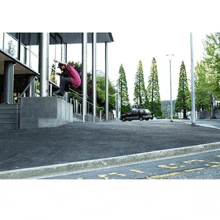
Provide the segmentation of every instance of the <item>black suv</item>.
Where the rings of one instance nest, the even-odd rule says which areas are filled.
[[[141,121],[146,120],[153,119],[153,116],[152,116],[150,111],[147,109],[136,109],[132,110],[127,113],[122,115],[120,119],[120,120],[124,121],[129,120],[127,121],[135,120],[139,120]]]

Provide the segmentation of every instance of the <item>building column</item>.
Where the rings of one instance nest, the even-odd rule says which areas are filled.
[[[62,55],[61,60],[62,61],[66,63],[67,63],[67,44],[65,43],[66,44],[61,44],[61,52],[62,50],[61,55],[62,53],[61,57]]]
[[[82,83],[83,89],[83,121],[84,123],[86,119],[87,109],[87,32],[84,32],[83,35],[82,53],[82,73],[83,73],[82,77],[83,85]]]
[[[20,33],[18,33],[18,43],[17,41],[18,45],[17,58],[19,60],[21,60],[21,40],[22,34]]]
[[[27,97],[35,97],[35,76],[33,75],[29,75],[28,80],[28,84],[31,83],[31,84],[27,90]]]
[[[39,34],[39,64],[40,82],[40,91],[41,97],[45,97],[49,96],[49,33],[45,32]]]
[[[109,96],[108,81],[108,44],[109,43],[105,42],[105,114],[106,116],[105,117],[107,122],[109,119]]]
[[[14,68],[15,62],[13,61],[5,61],[4,64],[4,102],[7,104],[13,104],[13,100],[14,84]]]
[[[96,48],[97,38],[97,34],[95,31],[93,34],[92,52],[92,71],[93,87],[93,122],[95,122],[96,114],[96,104],[97,100],[96,93]]]

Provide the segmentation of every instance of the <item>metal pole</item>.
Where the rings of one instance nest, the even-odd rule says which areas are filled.
[[[49,85],[50,89],[49,92],[50,90],[50,97],[52,97],[53,89],[52,88],[52,84]]]
[[[21,60],[21,35],[23,34],[19,33],[18,34],[18,39],[17,46],[18,44],[17,58],[19,60]]]
[[[105,94],[105,105],[106,121],[110,120],[109,119],[109,98],[108,83],[108,44],[109,43],[105,42],[105,91],[106,89]]]
[[[193,54],[193,44],[192,33],[190,33],[191,50],[191,125],[195,125],[195,97],[194,82],[194,69]]]
[[[83,80],[83,122],[85,122],[87,111],[87,103],[86,105],[87,101],[87,75],[86,71],[87,65],[87,32],[84,32],[83,35],[83,44],[82,57],[83,73],[83,78],[82,76]]]
[[[170,95],[171,109],[171,113],[170,111],[171,115],[170,113],[171,117],[171,120],[169,121],[173,122],[173,109],[172,94],[172,81],[171,66],[171,60],[169,60],[170,66]]]
[[[49,33],[40,33],[39,42],[39,64],[40,82],[40,86],[41,84],[40,91],[41,97],[45,97],[49,96]]]
[[[93,38],[92,53],[92,66],[93,82],[93,122],[95,122],[96,112],[96,98],[97,100],[96,95],[96,49],[97,35],[95,31],[93,34]]]

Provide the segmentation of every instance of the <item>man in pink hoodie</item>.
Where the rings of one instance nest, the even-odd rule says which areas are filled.
[[[63,96],[64,94],[66,85],[71,86],[71,84],[74,88],[78,88],[81,84],[81,80],[80,77],[78,73],[71,65],[55,60],[53,61],[58,62],[58,68],[60,68],[62,72],[63,73],[56,73],[56,74],[61,76],[60,83],[60,89],[52,94],[55,96]]]

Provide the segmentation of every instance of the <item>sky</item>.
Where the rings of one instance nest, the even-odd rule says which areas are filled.
[[[112,31],[114,42],[108,44],[109,80],[115,85],[119,76],[119,68],[122,63],[125,70],[130,101],[133,104],[133,99],[135,76],[137,71],[139,60],[141,60],[143,65],[143,71],[145,83],[145,87],[147,88],[153,58],[154,56],[157,62],[160,93],[161,100],[170,100],[170,75],[169,62],[167,54],[174,54],[171,64],[172,92],[172,99],[175,100],[177,96],[180,68],[181,62],[184,61],[186,68],[187,76],[190,81],[191,77],[191,52],[190,33],[192,33],[193,57],[194,68],[196,63],[202,59],[204,51],[203,41],[204,41],[208,32],[202,31],[191,32],[187,31],[176,31],[163,33],[157,32],[153,34],[150,30],[137,32],[127,31]],[[105,44],[97,44],[97,70],[101,70],[105,72]],[[81,62],[81,45],[72,45],[68,47],[68,59]],[[91,44],[88,44],[87,51],[88,56],[87,63],[87,72],[91,71],[92,67],[92,61]]]
[[[49,12],[46,7],[41,8],[40,4],[35,6],[36,11],[41,10],[41,16],[37,17],[32,16],[32,12],[27,10],[25,14],[19,13],[19,26],[14,24],[13,19],[11,25],[2,26],[5,31],[28,31],[69,32],[111,32],[115,41],[109,44],[109,78],[115,85],[118,78],[119,67],[122,64],[125,70],[127,79],[129,96],[131,103],[133,100],[134,86],[134,82],[139,60],[142,60],[145,83],[147,88],[151,65],[154,56],[157,62],[160,92],[161,100],[170,100],[170,89],[169,62],[166,56],[168,54],[174,54],[174,58],[172,62],[172,98],[176,99],[178,87],[179,70],[182,60],[185,62],[188,79],[191,77],[190,46],[190,33],[193,34],[194,67],[201,58],[203,54],[203,46],[202,41],[207,33],[218,31],[218,7],[214,7],[218,2],[214,0],[206,1],[185,0],[184,2],[169,0],[165,1],[159,0],[154,1],[142,0],[131,1],[117,0],[113,0],[106,5],[100,0],[89,1],[87,0],[77,1],[77,5],[71,2],[62,1],[72,11],[61,15],[58,12],[58,8],[55,4],[50,6]],[[104,44],[97,45],[97,69],[104,71]],[[81,61],[81,47],[77,49],[77,45],[71,52],[72,61]],[[88,45],[88,62],[87,71],[91,71],[91,45]],[[27,25],[27,17],[31,17],[31,23],[35,25]],[[15,8],[17,3],[13,3]],[[12,27],[13,29],[7,30]]]
[[[145,87],[147,87],[153,58],[154,56],[157,62],[160,93],[161,100],[170,100],[170,75],[169,62],[167,54],[175,54],[171,62],[172,88],[172,95],[173,99],[176,99],[178,88],[179,75],[181,62],[184,61],[186,68],[188,80],[191,76],[191,59],[190,36],[190,32],[186,31],[180,32],[169,32],[165,34],[159,33],[154,34],[149,31],[136,33],[116,32],[112,32],[115,42],[110,45],[110,59],[111,64],[109,68],[110,75],[110,79],[114,80],[118,74],[120,64],[122,64],[125,70],[127,79],[129,95],[131,101],[133,100],[134,86],[134,82],[139,60],[141,60],[143,65],[143,70],[145,82]],[[203,40],[206,36],[206,32],[192,32],[193,40],[193,49],[194,65],[203,57]],[[125,36],[129,36],[129,38],[125,40]],[[135,43],[130,44],[134,39]]]

